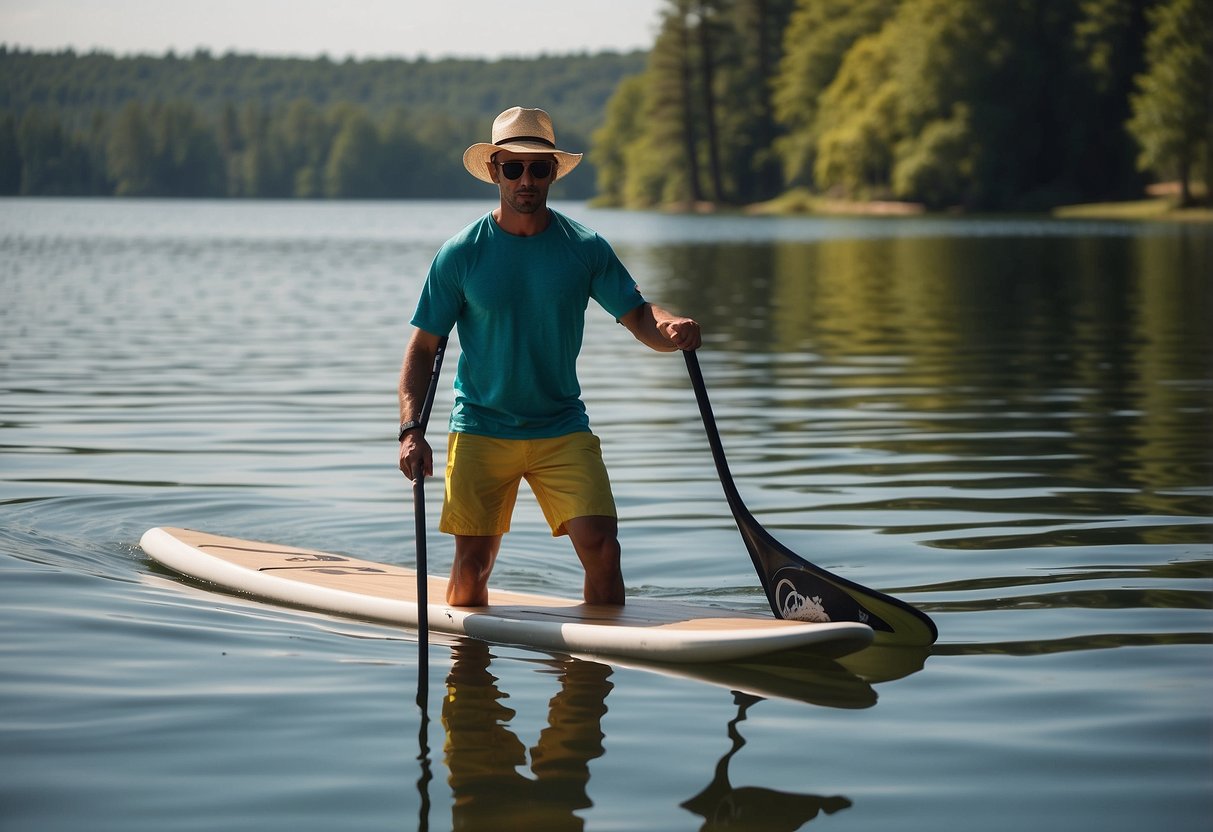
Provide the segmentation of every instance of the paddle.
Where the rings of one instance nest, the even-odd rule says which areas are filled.
[[[885,640],[905,644],[930,645],[939,637],[936,626],[926,614],[902,601],[835,575],[809,562],[777,541],[747,510],[731,477],[696,354],[693,350],[683,352],[718,474],[728,503],[776,618],[812,621],[859,621],[869,625],[880,634],[891,634]]]
[[[428,786],[432,778],[428,741],[428,582],[426,519],[424,493],[424,470],[420,465],[414,472],[413,487],[416,552],[418,623],[418,688],[416,700],[421,712],[418,738],[421,773],[417,785],[420,796],[418,831],[428,830],[430,802]],[[439,341],[435,353],[432,370],[419,418],[422,435],[425,434],[436,393],[442,363],[448,339],[445,335]]]
[[[415,526],[419,653],[419,672],[423,681],[427,681],[428,671],[428,578],[424,489],[424,471],[420,466],[415,470],[412,482]],[[425,434],[436,393],[441,366],[448,340],[445,335],[439,341],[435,353],[431,375],[419,417],[421,433]],[[424,685],[419,685],[419,704],[421,700]]]

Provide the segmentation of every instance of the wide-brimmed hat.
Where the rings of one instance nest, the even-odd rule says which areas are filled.
[[[545,110],[513,107],[499,114],[493,122],[491,143],[478,143],[471,146],[464,152],[463,161],[466,169],[476,178],[489,183],[493,182],[488,166],[493,154],[503,150],[519,153],[545,153],[554,155],[558,161],[555,179],[562,178],[574,169],[581,161],[583,154],[564,151],[557,148],[551,118]]]

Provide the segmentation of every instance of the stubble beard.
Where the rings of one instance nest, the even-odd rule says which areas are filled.
[[[542,209],[545,205],[545,200],[541,191],[535,190],[521,193],[515,192],[507,195],[507,202],[514,211],[520,214],[532,214]],[[522,200],[525,197],[529,197],[527,201]]]

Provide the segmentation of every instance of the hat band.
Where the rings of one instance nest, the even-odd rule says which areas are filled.
[[[552,142],[542,137],[532,136],[517,136],[515,137],[509,137],[493,143],[499,146],[513,142],[532,142],[539,143],[551,148],[555,149],[556,145]]]

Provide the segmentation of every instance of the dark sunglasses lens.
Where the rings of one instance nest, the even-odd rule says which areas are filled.
[[[526,168],[525,163],[517,161],[501,163],[501,171],[508,180],[516,180],[520,178]],[[529,163],[530,171],[533,178],[539,180],[545,179],[552,174],[552,163],[548,161],[537,161]]]

